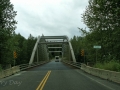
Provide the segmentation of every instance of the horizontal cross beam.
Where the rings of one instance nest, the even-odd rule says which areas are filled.
[[[39,42],[39,44],[64,44],[69,42]]]
[[[51,52],[63,52],[61,51],[48,51]]]
[[[50,48],[63,48],[61,47],[47,47]]]

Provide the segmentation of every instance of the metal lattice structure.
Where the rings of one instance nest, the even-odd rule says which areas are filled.
[[[48,62],[49,60],[49,58],[50,54],[59,53],[60,53],[62,60],[64,60],[76,62],[75,55],[74,57],[74,52],[70,41],[68,37],[66,36],[43,36],[43,34],[40,38],[40,35],[37,40],[33,50],[32,53],[29,63],[30,64],[32,64],[34,62],[38,62],[47,60]],[[50,50],[51,49],[53,50]]]

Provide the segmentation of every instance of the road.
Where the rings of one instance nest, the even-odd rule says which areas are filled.
[[[61,62],[58,62],[52,61],[48,63],[40,66],[39,67],[35,67],[25,71],[23,71],[9,77],[2,79],[0,79],[0,90],[120,90],[120,85],[103,79],[90,75],[86,73],[79,69],[77,69],[71,66],[69,66]]]

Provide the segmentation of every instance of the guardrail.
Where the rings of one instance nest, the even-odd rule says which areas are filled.
[[[120,72],[118,72],[107,70],[95,68],[88,66],[84,64],[81,64],[81,70],[82,70],[90,74],[97,76],[101,78],[106,79],[110,81],[112,81],[120,84]]]
[[[67,61],[61,61],[63,62],[70,65],[80,69],[81,65],[81,63],[79,62]]]
[[[16,66],[13,67],[5,70],[0,71],[0,78],[4,78],[12,75],[20,71],[22,71],[30,68],[35,67],[39,65],[45,64],[46,63],[50,61],[41,61],[43,62],[38,62],[37,64],[37,62],[30,65],[27,63],[28,64],[23,64]]]
[[[23,64],[19,65],[20,69],[20,71],[28,69],[36,66],[44,64],[50,61],[43,61],[41,62],[37,63],[39,62],[32,63],[34,64],[29,65],[29,63],[25,64]]]
[[[4,70],[0,71],[0,78],[4,78],[14,74],[20,71],[20,70],[19,66],[14,66],[14,67]]]
[[[96,68],[91,67],[86,65],[87,64],[77,63],[79,62],[74,63],[76,62],[66,61],[61,61],[67,64],[71,65],[80,69],[88,73],[101,78],[111,81],[115,82],[120,84],[120,72],[118,72],[107,70]]]

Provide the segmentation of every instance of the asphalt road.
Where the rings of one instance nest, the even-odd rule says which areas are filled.
[[[75,68],[62,63],[63,62],[58,62],[52,61],[48,63],[40,66],[38,67],[32,68],[26,71],[23,71],[9,77],[2,79],[0,79],[0,90],[120,90],[120,85],[103,79],[90,75],[86,73],[79,69],[77,69]]]

